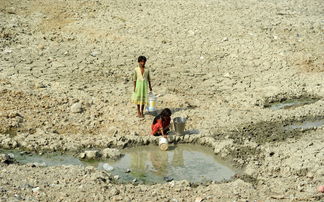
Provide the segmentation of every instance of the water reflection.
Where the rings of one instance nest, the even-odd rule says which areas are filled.
[[[156,151],[149,151],[147,154],[149,157],[151,161],[153,168],[153,172],[155,172],[155,174],[159,176],[163,176],[167,175],[168,161],[168,152],[158,150]]]
[[[134,148],[124,150],[125,156],[118,161],[109,163],[116,168],[113,172],[121,176],[124,181],[129,181],[135,178],[138,180],[145,182],[161,182],[166,177],[170,177],[176,180],[181,180],[185,179],[194,182],[198,182],[210,180],[220,181],[224,179],[228,179],[236,173],[229,167],[224,165],[218,161],[213,153],[209,150],[201,146],[193,145],[178,145],[174,146],[171,146],[171,150],[165,151],[161,151],[158,146],[145,146]],[[130,168],[133,172],[126,174],[122,172]]]
[[[184,164],[183,149],[180,147],[176,149],[175,148],[172,161],[172,165],[175,167],[180,167],[184,166]]]
[[[169,158],[172,158],[171,164],[175,167],[178,166],[184,166],[183,151],[181,148],[177,149],[174,150],[174,152],[170,152],[162,151],[156,148],[152,150],[137,150],[134,152],[129,153],[131,163],[130,166],[131,170],[132,170],[140,176],[144,176],[145,172],[149,171],[154,172],[157,176],[161,176],[162,177],[166,176],[168,172]]]

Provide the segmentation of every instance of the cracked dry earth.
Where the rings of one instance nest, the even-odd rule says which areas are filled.
[[[156,144],[157,140],[148,136],[152,116],[147,113],[144,120],[136,118],[135,106],[129,102],[132,89],[131,75],[138,55],[148,56],[147,65],[152,73],[153,91],[159,95],[158,109],[169,107],[173,112],[173,117],[186,117],[188,134],[176,140],[181,143],[201,144],[211,148],[221,158],[232,161],[233,165],[243,168],[243,172],[227,182],[194,184],[184,180],[152,185],[142,184],[122,184],[112,178],[111,173],[90,167],[72,166],[40,166],[15,162],[8,164],[3,154],[0,159],[0,201],[7,201],[236,201],[322,201],[324,194],[317,191],[317,187],[324,184],[324,167],[323,125],[305,129],[284,130],[285,126],[298,121],[323,119],[324,115],[324,30],[323,13],[324,3],[320,0],[253,0],[241,1],[201,0],[154,1],[136,0],[111,1],[55,0],[0,0],[0,148],[39,152],[63,151],[78,154],[86,149],[112,147],[120,149],[130,146]],[[288,109],[271,110],[269,104],[286,100],[316,98],[315,102]]]

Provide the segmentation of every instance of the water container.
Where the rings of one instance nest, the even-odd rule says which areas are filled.
[[[150,112],[156,112],[156,108],[157,98],[151,91],[148,96],[148,102],[147,111]]]
[[[168,150],[168,142],[167,138],[161,137],[159,140],[159,145],[160,149],[164,151]]]
[[[179,135],[184,135],[185,126],[186,122],[186,119],[182,117],[177,117],[173,119],[174,128],[176,133]]]

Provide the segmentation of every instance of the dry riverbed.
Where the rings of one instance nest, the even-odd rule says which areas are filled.
[[[132,183],[122,184],[108,172],[89,166],[83,167],[74,165],[50,167],[36,164],[20,164],[6,155],[0,155],[0,201],[7,201],[90,201],[247,201],[320,201],[324,195],[316,191],[317,186],[324,184],[324,159],[323,136],[324,98],[323,2],[319,0],[270,0],[227,1],[211,0],[147,1],[143,0],[123,1],[0,0],[0,149],[11,149],[39,153],[62,152],[71,154],[79,158],[87,158],[86,151],[97,150],[94,158],[110,158],[123,152],[123,148],[157,144],[157,139],[148,135],[153,116],[146,114],[145,119],[137,119],[135,108],[129,101],[132,90],[131,74],[139,55],[146,55],[152,74],[153,91],[159,94],[158,109],[169,107],[173,112],[173,117],[187,117],[186,136],[174,138],[176,143],[197,144],[210,148],[219,157],[244,170],[229,181],[197,184],[186,181],[176,181],[152,185]],[[108,148],[114,148],[113,153]]]

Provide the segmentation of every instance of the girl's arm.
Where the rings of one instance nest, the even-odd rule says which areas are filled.
[[[134,93],[136,89],[136,87],[137,73],[136,71],[135,71],[133,75],[134,87]]]
[[[150,77],[150,71],[148,71],[148,78],[149,88],[151,92],[152,90],[152,89]]]
[[[166,138],[168,137],[166,136],[168,135],[164,134],[164,129],[162,128],[161,127],[160,131],[163,137]]]
[[[148,83],[149,81],[149,88],[151,92],[152,90],[151,81],[149,79]]]

